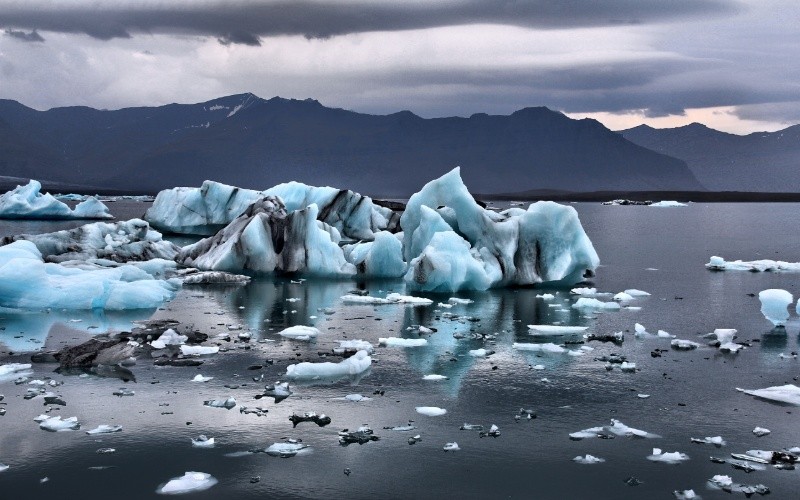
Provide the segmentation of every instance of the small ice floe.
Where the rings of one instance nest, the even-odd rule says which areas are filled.
[[[204,401],[204,406],[216,408],[224,408],[229,410],[235,407],[237,403],[235,397],[229,397],[226,399],[220,399],[208,400]]]
[[[753,430],[752,433],[758,437],[762,437],[767,435],[771,433],[772,432],[768,429],[756,426]]]
[[[252,337],[252,333],[250,332],[240,332],[237,336],[239,340],[245,341],[249,341]],[[301,340],[303,339],[299,339],[297,340]]]
[[[488,431],[483,431],[479,432],[479,437],[495,437],[495,438],[500,436],[500,432],[498,426],[494,425],[493,423]]]
[[[768,289],[759,292],[759,299],[761,303],[761,311],[765,318],[774,324],[774,326],[785,326],[786,322],[789,318],[789,314],[788,307],[793,303],[793,297],[791,293],[785,290],[779,289]]]
[[[439,302],[436,306],[440,308],[444,308],[448,309],[453,308],[455,304],[449,303],[445,303]]]
[[[115,453],[116,451],[116,449],[112,448],[100,448],[96,450],[97,455],[98,454],[106,454]]]
[[[407,441],[409,445],[413,445],[417,443],[418,442],[422,441],[421,435],[414,435],[416,436],[409,437]]]
[[[464,423],[461,427],[460,425],[460,430],[476,431],[480,432],[484,430],[484,426],[479,424],[474,424]]]
[[[673,496],[678,500],[701,500],[701,497],[695,493],[691,488],[687,490],[677,490],[673,491]]]
[[[360,350],[366,351],[369,355],[374,352],[374,347],[370,342],[363,340],[356,339],[354,340],[347,340],[339,341],[339,347],[332,350],[336,354],[354,354]]]
[[[543,293],[545,294],[538,294],[534,297],[544,300],[551,300],[555,299],[555,296],[553,294],[547,293]]]
[[[443,375],[435,374],[430,374],[423,376],[423,380],[432,381],[447,380],[449,377]]]
[[[623,292],[633,297],[641,297],[650,296],[651,294],[645,291],[640,290],[636,289],[627,289]]]
[[[800,388],[792,384],[788,384],[781,386],[775,386],[762,389],[752,390],[748,390],[737,388],[736,390],[755,397],[776,402],[800,406]]]
[[[9,363],[0,365],[0,381],[6,380],[10,380],[15,377],[31,375],[32,373],[31,369],[32,365],[31,364],[15,363]]]
[[[537,324],[526,325],[530,331],[529,335],[552,336],[576,334],[583,334],[589,327],[575,326],[545,325]]]
[[[481,348],[477,349],[468,351],[468,355],[472,357],[486,357],[490,355],[495,353],[496,352],[492,350],[488,350],[484,348]]]
[[[737,344],[732,341],[736,338],[737,329],[715,329],[714,332],[704,335],[704,338],[709,338],[713,340],[708,344],[713,346],[718,347],[721,352],[728,353],[736,353],[744,347],[740,344]]]
[[[208,284],[233,285],[241,285],[249,283],[251,279],[249,276],[218,271],[201,271],[186,276],[183,280],[183,285]]]
[[[219,351],[219,346],[210,346],[188,345],[181,345],[180,347],[181,353],[185,356],[201,356],[217,354]]]
[[[433,417],[436,416],[440,416],[446,414],[447,410],[442,408],[436,407],[431,407],[421,406],[415,408],[416,412],[420,414]]]
[[[584,335],[584,340],[588,341],[611,342],[618,345],[624,342],[624,332],[615,332],[608,334],[601,334],[591,333]]]
[[[519,421],[524,417],[528,420],[536,419],[537,415],[535,410],[530,409],[520,408],[516,415],[514,417],[515,421]]]
[[[626,361],[619,365],[622,372],[633,373],[637,371],[635,363],[631,363]]]
[[[321,332],[317,328],[309,326],[296,325],[277,332],[280,336],[294,340],[303,341],[308,341],[317,337]]]
[[[530,368],[534,370],[544,370],[545,368],[545,366],[541,364],[537,364],[535,365],[531,365]]]
[[[429,343],[427,339],[410,339],[394,337],[390,337],[386,338],[379,338],[379,344],[388,347],[418,347],[425,346]]]
[[[417,429],[417,427],[413,425],[413,424],[410,420],[409,423],[405,425],[397,426],[386,426],[382,428],[385,430],[405,432]]]
[[[200,448],[213,448],[215,445],[215,439],[212,437],[210,438],[205,435],[200,435],[196,438],[191,438],[191,442],[193,447]]]
[[[198,374],[190,380],[193,382],[203,382],[201,383],[207,382],[213,379],[215,377],[211,376],[204,376],[200,374]]]
[[[420,325],[418,328],[418,332],[421,334],[431,334],[435,332],[437,330],[430,328],[428,328],[424,326]]]
[[[763,496],[769,494],[770,492],[769,488],[763,484],[749,485],[734,483],[730,476],[724,475],[716,475],[707,481],[710,487],[716,489],[720,489],[728,493],[739,492],[744,493],[746,497],[749,497],[756,493]]]
[[[383,298],[373,297],[366,295],[361,295],[349,294],[341,297],[341,299],[344,303],[355,304],[372,304],[376,305],[387,304],[429,305],[433,304],[433,300],[425,298],[403,295],[396,293],[392,293]]]
[[[598,292],[597,288],[591,287],[577,287],[571,289],[570,293],[574,295],[585,296],[608,296],[612,294],[603,292]]]
[[[789,354],[788,355],[784,353],[779,353],[778,357],[782,359],[797,359],[797,357],[798,357],[796,352],[793,352]]]
[[[651,397],[651,395],[650,394],[646,394],[640,393],[636,395],[638,396],[637,397],[641,399],[647,399]]]
[[[135,395],[135,391],[133,391],[133,390],[123,387],[111,393],[114,395],[120,397],[131,397]]]
[[[10,467],[7,465],[3,463],[0,463],[0,472],[3,472],[9,469]]]
[[[459,445],[455,442],[448,442],[443,446],[443,450],[446,452],[452,452],[459,451],[460,449]]]
[[[267,416],[268,410],[261,407],[254,407],[240,406],[239,408],[240,414],[253,414],[259,417]]]
[[[324,414],[317,414],[314,412],[306,412],[301,415],[298,415],[294,413],[289,418],[295,428],[299,423],[306,422],[312,422],[316,424],[320,427],[324,427],[331,423],[331,418]]]
[[[688,340],[680,339],[673,339],[670,344],[673,349],[680,350],[692,350],[701,347],[699,343]]]
[[[364,396],[360,394],[350,394],[338,399],[353,402],[359,402],[370,401],[373,399],[366,396]]]
[[[33,420],[39,422],[39,427],[43,430],[54,432],[74,431],[79,430],[81,426],[76,417],[72,417],[64,419],[60,416],[54,416],[40,415]]]
[[[297,440],[290,439],[282,443],[274,443],[264,450],[267,455],[275,457],[286,458],[297,456],[299,454],[304,454],[310,452],[310,447]]]
[[[466,299],[454,297],[448,298],[448,302],[458,305],[465,305],[469,304],[474,303],[474,300],[470,299]]]
[[[306,381],[341,378],[358,375],[368,370],[371,365],[371,358],[366,351],[358,351],[356,354],[338,363],[327,362],[317,363],[305,362],[289,365],[286,370],[286,377],[292,380]]]
[[[713,445],[717,447],[726,446],[726,441],[720,436],[712,436],[714,437],[696,438],[693,437],[689,439],[692,443],[699,444],[709,444]]]
[[[647,456],[648,460],[670,464],[677,464],[687,460],[689,460],[689,456],[681,452],[664,452],[659,448],[653,448],[651,455]]]
[[[553,343],[543,343],[539,344],[529,343],[516,343],[516,342],[512,344],[512,348],[517,350],[547,353],[553,353],[558,354],[567,352],[567,349]]]
[[[85,434],[92,435],[107,434],[114,433],[122,431],[122,425],[112,425],[102,424],[97,427],[93,429],[85,432],[87,433]]]
[[[188,336],[178,334],[174,329],[167,329],[155,340],[150,343],[153,348],[158,349],[165,349],[169,345],[182,345],[188,340]]]
[[[352,432],[347,429],[344,429],[338,433],[339,439],[339,444],[342,446],[347,446],[351,444],[357,444],[362,445],[372,441],[378,441],[380,438],[374,435],[374,431],[367,426],[363,426]]]
[[[649,204],[650,207],[665,207],[669,208],[680,207],[685,207],[689,205],[679,202],[672,200],[664,200]]]
[[[586,429],[569,434],[570,439],[575,440],[579,440],[589,438],[612,438],[615,436],[619,436],[639,438],[659,438],[659,435],[650,433],[642,430],[635,429],[624,424],[618,420],[612,419],[610,425],[604,426],[600,426]]]
[[[739,260],[733,261],[727,261],[723,258],[718,256],[712,256],[706,266],[709,270],[720,271],[732,270],[737,271],[764,272],[800,272],[800,263],[793,263],[781,261],[768,260],[768,259],[753,261],[743,261]]]
[[[184,476],[171,479],[165,484],[160,486],[155,493],[167,495],[183,494],[207,490],[219,482],[214,477],[207,473],[190,471],[185,473]]]
[[[594,464],[601,463],[605,462],[605,459],[601,458],[588,454],[584,456],[576,456],[573,461],[580,464]]]
[[[620,306],[618,302],[604,302],[594,298],[580,297],[577,302],[572,305],[572,308],[590,310],[619,310]]]
[[[633,296],[625,292],[619,292],[612,297],[612,300],[619,302],[628,302],[634,300]]]
[[[263,394],[256,396],[256,399],[260,399],[260,398],[265,396],[274,398],[274,403],[279,403],[287,398],[293,394],[293,393],[290,389],[288,382],[276,382],[273,384],[265,386],[265,390]]]

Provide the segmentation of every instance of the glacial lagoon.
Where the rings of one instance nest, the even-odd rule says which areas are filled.
[[[15,385],[11,376],[0,380],[4,416],[0,417],[0,461],[10,468],[0,473],[0,492],[32,498],[156,498],[158,487],[190,470],[211,474],[219,483],[186,498],[503,498],[674,498],[673,492],[691,489],[704,498],[729,498],[729,494],[706,486],[714,475],[729,475],[735,483],[767,485],[773,498],[794,498],[799,471],[767,468],[749,473],[708,459],[753,450],[776,450],[800,446],[798,408],[757,399],[737,391],[798,383],[800,363],[796,358],[800,322],[794,311],[785,330],[775,330],[760,312],[759,291],[779,287],[800,296],[797,273],[712,272],[703,267],[713,255],[742,260],[770,259],[800,263],[798,204],[691,204],[686,207],[666,208],[573,203],[602,263],[588,285],[613,294],[632,288],[652,294],[624,303],[619,311],[595,312],[571,308],[578,298],[567,289],[515,288],[455,294],[418,294],[433,299],[432,306],[343,304],[340,297],[358,289],[378,297],[405,290],[401,280],[306,280],[261,277],[244,286],[187,286],[159,310],[103,314],[63,312],[2,314],[0,338],[6,345],[0,363],[29,362],[31,352],[79,342],[108,329],[130,329],[134,320],[175,319],[181,328],[202,331],[223,349],[198,367],[155,366],[144,360],[129,368],[136,380],[54,373],[54,364],[33,364],[30,380],[50,377],[62,384],[53,389],[68,405],[49,414],[79,418],[80,431],[51,433],[41,430],[34,419],[46,409],[41,398],[23,399],[31,384]],[[288,364],[342,360],[331,353],[341,340],[366,340],[376,347],[369,371],[341,380],[290,384],[293,395],[278,403],[262,395],[264,387],[284,378]],[[545,338],[530,335],[529,324],[585,325],[594,334],[624,333],[623,344],[593,342],[566,345],[583,355],[520,351],[512,344],[579,341],[581,335]],[[570,440],[570,433],[608,424],[614,419],[661,437]],[[0,221],[0,236],[77,227],[83,222]],[[721,353],[700,337],[719,328],[734,328],[747,347],[735,355]],[[634,335],[636,323],[702,344],[692,351],[671,350],[669,338]],[[291,438],[309,447],[287,459],[254,452]],[[380,439],[342,447],[338,432],[368,425]],[[294,325],[315,325],[321,332],[314,342],[284,339],[277,332]],[[146,203],[119,202],[108,205],[119,221],[142,216]],[[654,448],[687,454],[690,460],[674,465],[647,460]],[[416,347],[380,347],[379,337],[425,338],[428,345]],[[331,417],[325,427],[306,421],[293,427],[289,417],[311,411]],[[606,358],[615,352],[636,365],[636,371],[606,370]],[[121,432],[87,436],[85,432],[102,424],[123,426]],[[480,436],[480,431],[459,429],[466,424],[498,427],[499,436]],[[238,405],[230,409],[204,406],[204,401],[234,397]],[[692,443],[689,439],[722,436],[726,446]],[[216,439],[213,447],[194,447],[191,442],[201,434]],[[417,406],[447,409],[440,417],[417,413]],[[572,459],[589,454],[606,461],[582,465]],[[266,409],[262,415],[240,412],[241,407]],[[133,396],[114,396],[122,386],[135,392]],[[772,431],[761,438],[752,433],[756,426]],[[460,450],[444,452],[444,445],[456,442]],[[450,297],[469,299],[472,303],[448,303]],[[214,341],[215,335],[228,333],[231,341]],[[484,357],[469,353],[481,349],[494,352]],[[239,332],[250,332],[250,341],[238,340]],[[214,379],[194,383],[197,374]],[[422,380],[433,373],[447,378]]]

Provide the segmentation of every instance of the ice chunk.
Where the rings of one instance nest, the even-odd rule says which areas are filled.
[[[375,234],[374,240],[344,246],[343,251],[346,260],[354,265],[359,275],[373,277],[398,278],[404,275],[407,269],[407,264],[403,259],[402,242],[390,232],[382,231]]]
[[[641,438],[657,438],[661,436],[630,427],[618,420],[612,419],[610,425],[598,427],[593,427],[569,434],[571,440],[577,440],[598,437],[605,435],[612,434],[619,436]]]
[[[299,442],[293,442],[278,443],[274,443],[265,450],[265,453],[270,456],[285,458],[293,457],[299,454],[304,453],[310,450],[309,446]]]
[[[16,363],[8,363],[6,364],[0,364],[0,381],[6,380],[10,380],[17,377],[30,375],[34,372],[31,371],[32,364]]]
[[[793,298],[792,294],[785,290],[779,289],[768,289],[760,292],[759,297],[761,304],[761,311],[765,318],[770,321],[776,326],[784,326],[789,317],[788,306],[793,302]]]
[[[327,362],[319,363],[302,362],[302,363],[289,365],[287,368],[286,377],[292,380],[297,380],[308,381],[318,379],[328,379],[341,378],[361,374],[370,368],[371,364],[371,358],[366,351],[358,351],[356,354],[338,363]]]
[[[665,200],[649,204],[650,207],[683,207],[687,206],[687,204],[679,202],[672,200]]]
[[[191,381],[194,382],[207,382],[213,379],[215,377],[210,377],[204,376],[200,374],[198,374],[193,377]]]
[[[361,350],[365,351],[371,355],[374,351],[374,347],[370,342],[363,340],[355,339],[353,340],[347,340],[339,341],[339,347],[333,349],[334,353],[339,354],[344,354],[346,353],[353,354]]]
[[[701,497],[695,493],[692,489],[687,490],[676,490],[672,492],[676,500],[701,500]]]
[[[764,399],[781,403],[800,406],[800,388],[792,384],[786,384],[788,385],[768,387],[764,389],[748,390],[737,388],[737,390],[746,394],[754,396],[758,398]]]
[[[423,380],[431,381],[446,380],[448,379],[448,377],[443,375],[433,374],[429,374],[424,376],[423,375]]]
[[[770,489],[762,484],[752,485],[745,485],[733,482],[730,476],[724,475],[716,475],[707,481],[711,487],[720,489],[727,492],[740,492],[745,494],[745,496],[749,497],[756,493],[763,495],[770,494]]]
[[[373,441],[378,441],[380,438],[374,435],[374,431],[367,426],[363,426],[355,431],[351,432],[347,429],[339,432],[339,443],[343,446],[347,446],[350,444],[357,444],[361,445]]]
[[[593,456],[594,455],[587,454],[584,456],[576,456],[573,461],[580,464],[593,464],[605,462],[605,459]]]
[[[544,293],[546,294],[538,294],[537,293],[536,298],[540,298],[543,300],[551,300],[555,299],[555,295],[548,293]]]
[[[753,430],[752,433],[758,437],[762,437],[767,435],[771,433],[772,432],[768,429],[756,426]]]
[[[714,437],[696,438],[690,438],[690,441],[697,444],[711,444],[718,447],[725,446],[727,442],[720,436],[712,436]]]
[[[89,435],[106,434],[120,432],[122,431],[122,425],[112,425],[102,424],[97,427],[93,429],[85,432]]]
[[[209,438],[205,435],[199,435],[198,438],[192,438],[191,441],[193,447],[200,448],[213,448],[215,445],[215,438]]]
[[[41,194],[41,185],[38,181],[31,179],[26,186],[19,185],[12,190],[0,195],[0,219],[113,219],[106,206],[95,197],[88,198],[77,205],[74,210],[48,193]]]
[[[229,397],[226,399],[220,399],[208,400],[204,401],[204,405],[209,407],[216,408],[224,408],[229,410],[235,407],[237,403],[235,397]]]
[[[7,465],[3,463],[0,463],[0,472],[3,472],[9,469],[10,467]]]
[[[541,335],[545,336],[550,335],[560,335],[577,334],[585,332],[589,327],[575,326],[542,325],[527,325],[531,335]]]
[[[410,339],[394,337],[390,337],[386,338],[379,338],[379,344],[389,347],[417,347],[426,346],[428,343],[427,339]]]
[[[455,442],[447,442],[443,447],[444,452],[453,451],[451,452],[459,451],[460,449],[459,445]]]
[[[633,296],[625,292],[619,292],[613,296],[612,300],[619,302],[627,302],[635,299],[634,298]]]
[[[156,489],[156,493],[161,494],[169,495],[190,493],[207,490],[219,482],[214,477],[206,473],[189,471],[191,472],[185,472],[184,476],[171,479],[165,484]]]
[[[374,305],[393,304],[425,305],[429,305],[433,304],[433,300],[425,298],[405,295],[402,295],[398,293],[391,293],[384,298],[374,297],[366,295],[360,295],[350,294],[342,296],[341,298],[344,303],[357,304],[370,304]]]
[[[633,297],[639,297],[650,296],[651,294],[645,291],[640,290],[636,289],[627,289],[623,292]]]
[[[39,427],[44,430],[52,432],[74,431],[79,430],[81,426],[76,417],[72,417],[63,419],[59,416],[51,416],[42,415],[36,419],[36,421],[39,421]]]
[[[373,399],[359,394],[349,394],[340,399],[352,402],[372,401],[371,400]]]
[[[680,452],[664,452],[659,448],[653,448],[652,454],[647,457],[648,460],[670,464],[677,464],[684,461],[689,460],[688,455]]]
[[[320,427],[324,427],[331,423],[331,418],[324,414],[319,415],[314,412],[306,412],[302,415],[298,415],[293,413],[294,414],[288,418],[293,423],[293,427],[296,427],[299,423],[306,422],[312,422],[316,424]]]
[[[278,332],[279,335],[294,340],[307,341],[316,338],[321,332],[317,328],[308,326],[296,325]]]
[[[470,350],[468,353],[469,356],[476,357],[485,357],[489,355],[494,353],[494,351],[488,350],[484,348],[478,348],[480,349]]]
[[[411,263],[405,279],[409,287],[418,289],[442,291],[464,289],[483,289],[500,285],[552,282],[577,283],[585,273],[592,273],[599,263],[596,252],[581,226],[576,212],[573,208],[550,202],[539,202],[531,205],[527,211],[513,209],[498,213],[480,208],[461,181],[460,170],[456,168],[438,179],[431,181],[409,199],[401,220],[404,237],[404,258]]]
[[[446,414],[447,410],[442,408],[436,407],[426,407],[422,406],[420,407],[416,407],[415,409],[417,413],[428,416],[440,416]]]
[[[563,353],[567,352],[567,349],[552,343],[544,343],[540,344],[528,343],[513,343],[512,348],[517,350],[538,352],[551,353]]]
[[[718,271],[731,270],[740,271],[763,272],[800,272],[800,263],[794,263],[770,260],[744,261],[739,260],[733,261],[727,261],[721,257],[716,256],[712,256],[706,266],[709,270]]]
[[[251,279],[249,276],[218,271],[204,271],[190,274],[184,277],[183,280],[184,285],[202,285],[209,284],[232,285],[241,285],[249,283]]]
[[[219,351],[219,346],[210,346],[188,345],[181,345],[180,347],[181,353],[185,356],[200,356],[217,354]]]
[[[717,346],[721,352],[736,353],[744,346],[732,342],[736,337],[737,329],[715,329],[714,332],[705,335],[704,337],[714,339],[709,345]]]
[[[180,285],[172,280],[168,281],[155,279],[145,271],[130,265],[92,270],[72,268],[53,263],[44,263],[41,254],[32,242],[22,240],[0,247],[0,307],[12,309],[60,309],[77,310],[104,309],[111,310],[155,308],[165,301],[172,299]]]
[[[163,349],[170,345],[182,345],[188,340],[187,336],[178,334],[175,330],[171,329],[167,329],[155,340],[151,341],[151,346],[156,349]]]
[[[698,348],[700,344],[692,341],[681,339],[673,339],[671,342],[671,347],[677,350],[692,350]]]
[[[587,309],[610,310],[620,310],[620,305],[616,302],[604,302],[594,298],[585,297],[581,297],[572,306],[573,308],[580,309]]]

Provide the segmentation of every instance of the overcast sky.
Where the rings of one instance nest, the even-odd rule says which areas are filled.
[[[782,128],[800,122],[800,2],[793,0],[184,0],[0,0],[0,98],[15,99],[38,110],[67,105],[87,105],[102,108],[198,102],[229,94],[251,92],[263,97],[314,98],[329,106],[375,113],[389,113],[407,109],[425,117],[511,112],[522,107],[545,105],[576,117],[593,116],[615,130],[645,122],[661,128],[699,121],[712,127],[738,133]]]

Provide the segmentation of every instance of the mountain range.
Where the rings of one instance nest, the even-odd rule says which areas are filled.
[[[344,187],[372,195],[403,197],[419,189],[426,182],[459,165],[468,187],[482,193],[504,193],[528,190],[605,191],[697,191],[705,188],[684,161],[634,142],[625,134],[614,133],[593,119],[576,120],[544,107],[525,108],[508,115],[475,114],[469,117],[423,118],[407,111],[386,115],[374,115],[327,107],[314,100],[263,99],[251,94],[238,94],[200,103],[104,110],[83,107],[62,107],[40,112],[13,100],[0,100],[0,176],[38,179],[47,182],[77,184],[126,191],[152,192],[175,186],[198,186],[205,178],[249,188],[266,188],[278,183],[295,180],[311,184]]]
[[[699,182],[711,191],[796,192],[800,190],[800,124],[775,132],[757,132],[742,136],[718,131],[698,123],[681,127],[664,129],[656,129],[646,125],[642,125],[620,132],[623,137],[641,146],[685,161]]]

